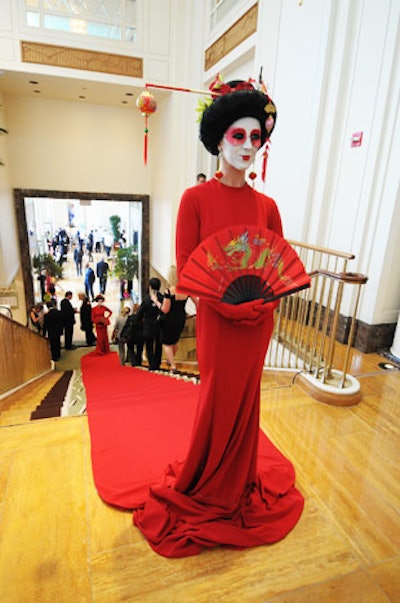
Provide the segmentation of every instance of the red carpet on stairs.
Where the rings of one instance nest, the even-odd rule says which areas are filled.
[[[160,482],[167,464],[175,459],[184,459],[188,446],[195,414],[199,385],[140,369],[120,365],[116,352],[104,356],[88,355],[83,356],[81,362],[83,381],[86,389],[87,409],[91,439],[91,450],[94,481],[99,494],[105,502],[122,508],[133,509],[143,505],[150,486]]]

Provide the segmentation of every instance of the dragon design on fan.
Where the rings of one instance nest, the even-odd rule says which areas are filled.
[[[263,267],[266,261],[270,261],[272,265],[277,269],[280,279],[285,280],[285,276],[282,272],[284,266],[281,255],[273,246],[266,246],[267,243],[265,238],[261,237],[259,233],[255,233],[250,244],[248,228],[243,233],[230,241],[224,248],[226,255],[232,259],[232,264],[227,267],[231,270],[250,268],[259,269]],[[238,262],[237,267],[233,262]],[[258,253],[260,249],[262,253]]]

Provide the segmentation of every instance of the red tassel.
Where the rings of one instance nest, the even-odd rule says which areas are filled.
[[[266,143],[264,152],[263,153],[262,171],[261,174],[262,181],[265,182],[266,176],[267,164],[268,160],[269,146],[269,141],[270,143],[269,139]]]
[[[146,114],[145,119],[144,139],[144,164],[147,165],[148,142],[148,117]]]

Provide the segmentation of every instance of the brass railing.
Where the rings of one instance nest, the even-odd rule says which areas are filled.
[[[311,288],[282,299],[276,313],[275,327],[265,364],[266,368],[287,369],[297,370],[301,376],[298,382],[314,397],[325,402],[340,405],[355,404],[361,397],[359,382],[349,374],[350,355],[355,333],[356,317],[362,285],[366,284],[367,278],[363,275],[347,272],[347,265],[354,255],[314,246],[293,241],[289,241],[296,250],[311,277]],[[339,333],[346,344],[344,357],[335,354]],[[350,310],[345,317],[341,314],[342,302],[346,294]]]

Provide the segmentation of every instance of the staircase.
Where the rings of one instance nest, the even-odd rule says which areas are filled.
[[[67,393],[71,378],[73,374],[73,371],[67,371],[60,374],[58,381],[55,384],[32,413],[31,412],[30,420],[34,420],[53,417],[57,417],[61,416],[61,412]]]

